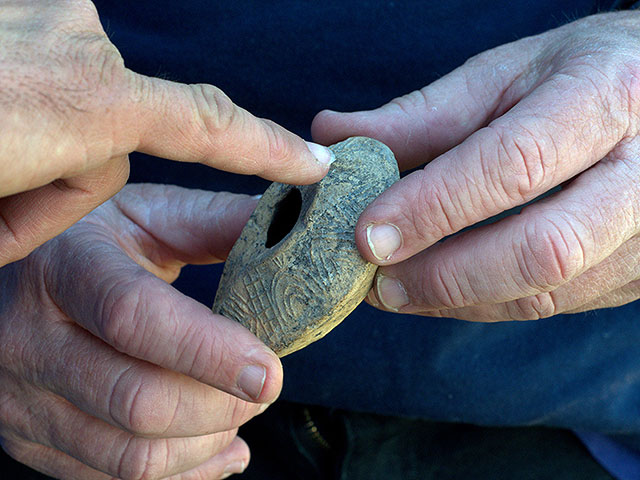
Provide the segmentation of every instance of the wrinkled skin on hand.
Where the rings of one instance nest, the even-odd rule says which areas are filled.
[[[326,173],[327,166],[316,160],[303,140],[271,122],[259,119],[233,104],[225,94],[211,85],[185,85],[137,74],[127,69],[117,49],[107,38],[93,4],[89,0],[0,1],[0,266],[24,257],[37,246],[59,233],[117,192],[125,184],[129,171],[128,154],[135,150],[176,161],[197,162],[225,170],[291,183],[314,183]]]
[[[207,192],[157,185],[131,185],[64,233],[40,247],[27,258],[0,269],[0,437],[3,448],[17,460],[57,478],[85,480],[114,478],[131,479],[187,479],[218,478],[241,471],[250,459],[247,445],[236,434],[237,428],[275,400],[281,388],[282,372],[278,358],[247,330],[169,286],[186,263],[209,263],[224,260],[257,202],[249,196]]]
[[[355,239],[363,256],[381,266],[368,301],[386,310],[480,321],[530,319],[620,305],[640,298],[640,104],[640,12],[620,12],[589,17],[548,32],[482,53],[438,81],[373,111],[349,113],[321,112],[313,122],[314,138],[327,144],[352,135],[370,135],[390,145],[404,170],[427,162],[425,168],[411,173],[374,201],[360,218]],[[522,212],[482,227],[458,233],[466,227],[527,202],[561,184],[562,190],[523,208]]]

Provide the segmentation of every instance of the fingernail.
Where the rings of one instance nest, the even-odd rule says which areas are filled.
[[[246,466],[244,461],[234,461],[228,465],[225,469],[221,478],[224,479],[229,478],[231,475],[243,473],[246,467]]]
[[[331,165],[335,160],[335,156],[333,152],[328,148],[318,144],[311,142],[306,142],[308,149],[319,163],[326,166]]]
[[[376,294],[381,304],[388,310],[397,312],[401,308],[409,304],[410,302],[408,295],[404,286],[398,279],[393,278],[382,275],[378,275],[376,279]]]
[[[260,396],[264,387],[266,376],[266,368],[262,366],[251,365],[243,368],[237,379],[237,386],[247,395],[253,400],[257,400]]]
[[[368,294],[367,297],[368,302],[374,307],[378,308],[379,307],[379,303],[375,295],[374,289],[371,289]]]
[[[402,246],[403,242],[402,235],[399,228],[392,224],[386,223],[384,224],[371,224],[366,228],[367,241],[373,255],[379,260],[389,260],[394,253]]]

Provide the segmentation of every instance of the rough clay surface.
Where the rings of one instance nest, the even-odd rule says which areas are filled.
[[[365,261],[358,252],[354,236],[357,220],[367,205],[399,178],[397,164],[392,152],[383,144],[370,138],[354,137],[330,147],[336,157],[327,176],[318,183],[302,187],[275,183],[267,189],[228,257],[213,308],[215,312],[238,321],[255,334],[280,356],[291,353],[321,338],[342,321],[365,297],[371,285],[377,266]]]

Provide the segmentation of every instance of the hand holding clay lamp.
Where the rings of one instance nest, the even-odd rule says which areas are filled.
[[[213,308],[215,312],[240,322],[280,356],[287,355],[321,338],[342,321],[366,296],[371,286],[377,266],[364,260],[359,253],[355,243],[355,225],[365,207],[399,178],[397,163],[391,151],[383,144],[370,138],[354,137],[330,147],[336,158],[325,178],[316,184],[301,187],[273,182],[264,194],[228,257]]]

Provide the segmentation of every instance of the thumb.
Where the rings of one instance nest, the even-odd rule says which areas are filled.
[[[219,169],[236,173],[258,175],[266,179],[287,183],[304,184],[316,182],[326,174],[333,157],[327,148],[305,141],[273,122],[258,118],[233,103],[220,89],[207,84],[187,85],[133,73],[133,114],[137,121],[138,143],[136,150],[163,158],[186,162],[199,162]]]
[[[188,189],[172,185],[142,184],[129,184],[113,198],[113,203],[128,222],[132,222],[138,227],[132,232],[138,232],[133,240],[139,247],[137,253],[159,264],[168,263],[177,260],[182,264],[208,264],[224,261],[257,204],[257,198],[239,194]],[[138,263],[143,264],[140,258],[135,258]],[[148,241],[149,234],[154,241]]]
[[[35,189],[0,198],[0,267],[25,257],[37,247],[60,233],[112,196],[126,183],[129,172],[129,162],[127,156],[113,158],[101,166],[75,177],[59,180]]]

